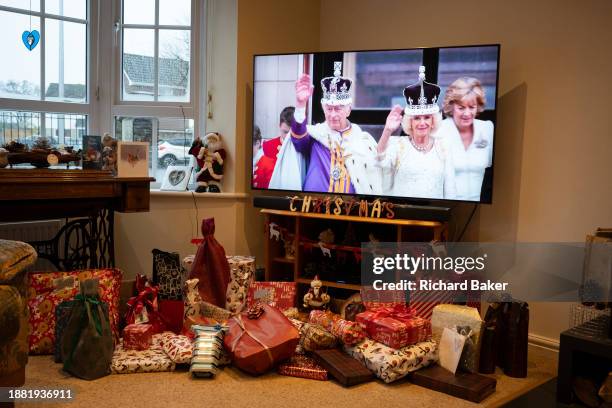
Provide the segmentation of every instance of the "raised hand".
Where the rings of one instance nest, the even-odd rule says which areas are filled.
[[[389,134],[393,133],[398,129],[401,124],[402,120],[402,112],[403,110],[401,106],[395,105],[390,112],[386,120],[385,126],[384,130],[389,132]]]
[[[295,86],[296,94],[296,108],[302,108],[306,106],[310,97],[312,96],[314,88],[310,76],[307,74],[302,74],[296,82]]]

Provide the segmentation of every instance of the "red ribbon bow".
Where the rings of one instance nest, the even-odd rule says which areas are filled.
[[[373,321],[377,319],[389,317],[400,321],[405,322],[417,317],[415,310],[412,308],[403,304],[397,304],[393,306],[383,306],[379,307],[374,310],[370,310],[374,313],[372,316]]]
[[[129,299],[127,303],[129,312],[133,310],[135,316],[139,316],[142,312],[143,308],[151,309],[151,310],[156,312],[158,309],[157,297],[158,291],[158,287],[145,286],[139,293],[138,295]]]

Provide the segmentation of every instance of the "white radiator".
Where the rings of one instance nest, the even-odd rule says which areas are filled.
[[[0,223],[0,239],[14,240],[26,242],[41,241],[49,240],[54,238],[64,224],[64,220],[60,219],[48,220],[24,222],[12,223]],[[29,270],[45,271],[57,269],[48,261],[43,259],[38,259],[36,263],[29,268]]]

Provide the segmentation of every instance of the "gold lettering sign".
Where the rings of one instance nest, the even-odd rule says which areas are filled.
[[[395,214],[393,210],[394,206],[393,202],[388,202],[377,199],[371,202],[365,199],[358,201],[352,197],[348,202],[339,197],[334,197],[318,198],[307,195],[301,198],[302,202],[300,211],[304,213],[319,213],[337,216],[346,215],[351,215],[355,207],[358,206],[358,217],[377,218],[385,217],[389,219],[394,218]],[[290,198],[289,208],[291,212],[299,211],[295,201],[299,199],[298,195]]]

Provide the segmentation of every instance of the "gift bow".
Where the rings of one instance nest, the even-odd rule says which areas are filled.
[[[101,318],[98,312],[99,312],[98,306],[99,306],[103,303],[98,299],[97,295],[85,295],[80,293],[75,296],[74,300],[77,301],[83,302],[86,306],[88,302],[92,307],[93,305],[92,311],[92,315],[94,322],[95,328],[99,335],[102,335]]]
[[[373,320],[384,318],[392,318],[403,322],[408,321],[417,317],[415,310],[412,308],[403,304],[397,304],[393,306],[384,306],[378,307],[371,312],[373,312],[372,319]]]
[[[146,286],[138,295],[129,299],[127,303],[129,310],[134,310],[136,316],[141,314],[144,307],[150,306],[153,311],[158,311],[158,305],[157,300],[158,288],[156,287]]]

